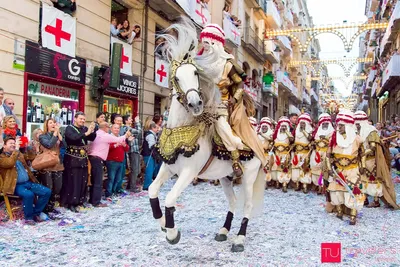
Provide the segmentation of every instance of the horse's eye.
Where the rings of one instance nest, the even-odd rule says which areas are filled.
[[[178,82],[179,82],[179,81],[178,77],[175,77],[175,81]]]
[[[194,71],[194,75],[197,76],[199,75],[198,71]]]

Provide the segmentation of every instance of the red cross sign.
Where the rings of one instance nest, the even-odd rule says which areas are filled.
[[[61,47],[61,40],[64,39],[69,42],[71,38],[71,34],[62,30],[62,24],[63,24],[62,20],[61,20],[57,18],[56,21],[56,26],[54,27],[50,25],[48,25],[45,27],[45,31],[55,36],[55,42],[56,46]]]
[[[65,13],[55,8],[45,4],[44,3],[42,7],[41,26],[41,32],[42,46],[57,52],[73,57],[75,57],[76,41],[76,19]]]
[[[126,54],[125,56],[124,48],[122,48],[122,53],[120,67],[122,70],[124,67],[124,63],[128,63],[127,64],[129,63],[129,58]]]
[[[169,88],[169,78],[168,80],[169,74],[169,69],[170,67],[168,62],[157,56],[156,55],[155,69],[154,67],[155,75],[155,79],[154,80],[156,84],[160,86],[165,88]]]
[[[165,67],[164,64],[161,64],[160,68],[157,70],[157,74],[160,76],[159,80],[161,84],[163,82],[163,78],[167,76],[167,74],[164,70]]]

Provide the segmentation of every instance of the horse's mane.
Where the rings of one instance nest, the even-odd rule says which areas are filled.
[[[181,17],[178,22],[171,25],[160,34],[155,37],[165,39],[159,46],[161,49],[161,54],[167,61],[171,62],[174,60],[181,60],[186,56],[192,57],[196,63],[195,57],[198,49],[198,34],[193,23],[189,18]],[[202,90],[203,99],[205,108],[204,112],[208,112],[215,115],[217,105],[217,101],[219,101],[220,97],[218,97],[219,91],[216,87],[211,78],[207,76],[201,68],[201,67],[196,64],[196,66],[200,75],[200,86]],[[208,130],[213,133],[213,126]]]

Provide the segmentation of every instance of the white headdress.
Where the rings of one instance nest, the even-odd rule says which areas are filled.
[[[355,122],[355,123],[359,123],[361,127],[360,132],[359,134],[363,142],[364,142],[370,133],[377,130],[374,126],[369,124],[368,121],[368,117],[366,113],[362,111],[357,111],[354,116]]]
[[[273,134],[273,139],[279,141],[283,141],[288,137],[286,133],[281,133],[280,131],[280,127],[281,129],[282,125],[286,125],[288,132],[290,128],[290,121],[286,116],[280,118],[275,129],[274,136]]]
[[[255,132],[257,130],[257,126],[258,126],[257,120],[253,117],[249,117],[249,120]]]
[[[311,119],[310,115],[306,113],[299,115],[298,119],[295,136],[296,138],[300,138],[304,137],[304,135],[300,129],[300,122],[304,121],[306,125],[305,130],[307,133],[311,134],[313,130],[312,126],[311,125],[312,120]]]
[[[318,129],[316,133],[317,138],[318,137],[322,135],[325,136],[327,136],[333,132],[334,132],[335,128],[334,130],[332,123],[332,119],[331,117],[328,113],[324,113],[319,116]],[[323,129],[322,124],[328,122],[329,124],[328,128],[327,129]]]
[[[336,138],[336,142],[339,147],[343,148],[347,148],[353,144],[357,136],[356,130],[355,126],[354,115],[351,111],[344,109],[338,113],[338,114],[336,118],[336,125],[342,124],[345,125],[346,137],[346,138],[337,131]]]

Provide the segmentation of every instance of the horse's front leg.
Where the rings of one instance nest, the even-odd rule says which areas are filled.
[[[197,173],[193,172],[193,170],[188,170],[182,172],[179,176],[176,182],[171,191],[167,194],[165,202],[165,214],[166,222],[165,226],[167,230],[167,234],[166,237],[167,241],[171,244],[176,244],[179,242],[181,234],[180,233],[175,226],[174,220],[174,216],[176,201],[183,191],[183,190],[187,188],[193,180]]]
[[[221,241],[225,241],[227,240],[227,236],[231,228],[231,226],[235,210],[236,204],[236,197],[234,192],[233,187],[232,177],[226,177],[221,179],[220,180],[221,184],[226,197],[228,200],[229,206],[229,210],[227,214],[225,222],[223,226],[219,231],[219,233],[215,236],[215,240],[221,242]]]
[[[167,167],[165,163],[163,163],[156,178],[149,187],[149,192],[148,190],[149,195],[151,208],[152,208],[153,216],[159,222],[162,231],[166,231],[165,226],[165,218],[162,213],[158,196],[161,187],[168,179],[170,175],[170,172]]]

